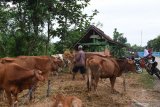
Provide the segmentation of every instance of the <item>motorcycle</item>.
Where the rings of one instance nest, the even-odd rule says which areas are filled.
[[[134,58],[134,60],[136,64],[136,72],[138,73],[142,73],[143,71],[142,67],[143,68],[145,68],[148,73],[148,74],[152,75],[156,75],[160,80],[160,71],[157,67],[158,63],[156,62],[152,62],[152,60],[151,59],[143,58],[139,58],[141,57],[137,58]],[[152,67],[154,64],[154,70]]]
[[[156,62],[150,62],[152,61],[148,62],[147,67],[146,65],[146,70],[150,75],[154,75],[152,74],[156,75],[160,80],[160,71],[157,67],[158,63]],[[152,67],[153,66],[155,67]]]
[[[138,73],[142,73],[143,72],[143,68],[142,70],[140,63],[141,58],[134,58],[134,59],[136,66],[136,72]]]

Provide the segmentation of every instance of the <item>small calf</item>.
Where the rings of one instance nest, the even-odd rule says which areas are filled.
[[[55,101],[52,107],[82,107],[82,101],[78,98],[74,96],[63,96],[62,94],[58,94],[54,97]]]

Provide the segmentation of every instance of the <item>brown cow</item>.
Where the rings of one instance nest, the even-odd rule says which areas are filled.
[[[50,56],[18,56],[17,58],[20,60],[16,60],[15,63],[17,63],[25,67],[26,68],[31,69],[35,68],[33,69],[38,69],[42,71],[44,73],[42,73],[45,77],[49,77],[48,76],[49,71],[53,71],[57,70],[59,66],[59,62],[57,61],[60,61],[55,58]]]
[[[20,65],[25,68],[30,69],[38,69],[42,71],[42,74],[46,76],[49,72],[49,71],[53,71],[51,70],[55,69],[56,65],[58,65],[54,62],[54,58],[46,56],[19,56],[16,58],[7,58],[9,57],[5,58],[3,58],[2,57],[1,62],[6,63],[16,63]]]
[[[136,71],[134,62],[127,59],[122,59],[108,58],[104,58],[100,56],[95,55],[90,57],[86,60],[87,70],[87,78],[88,82],[87,80],[88,91],[91,91],[91,85],[93,85],[95,90],[97,89],[97,85],[99,80],[99,78],[110,78],[111,88],[112,90],[110,91],[114,92],[114,86],[116,78],[117,77],[121,76],[124,71]]]
[[[46,78],[44,79],[48,79],[48,75],[50,71],[55,71],[57,70],[59,66],[57,62],[58,60],[53,57],[47,56],[19,56],[16,58],[3,58],[2,57],[1,62],[6,63],[16,63],[20,65],[25,68],[32,70],[33,69],[37,69],[42,71],[42,75]],[[47,97],[49,94],[49,80],[48,82]],[[32,96],[30,96],[30,100],[32,100]]]
[[[48,75],[50,71],[54,72],[54,71],[58,70],[58,69],[61,65],[61,61],[58,59],[53,57],[47,56],[19,56],[15,58],[3,58],[2,57],[1,62],[6,63],[16,63],[20,65],[25,68],[30,69],[37,69],[42,71],[42,74],[45,78],[46,80],[48,77]]]
[[[41,75],[42,71],[38,70],[30,70],[26,69],[15,63],[4,63],[6,64],[0,63],[0,88],[5,90],[10,106],[13,104],[12,99],[12,94],[14,97],[14,101],[16,101],[17,103],[18,99],[17,100],[18,93],[19,93],[25,89],[30,89],[36,84],[37,84],[38,81],[43,81],[44,79],[45,78]]]
[[[52,107],[82,107],[82,101],[78,98],[74,96],[63,96],[62,94],[58,94],[54,97],[55,101]]]
[[[66,66],[68,69],[69,73],[72,73],[72,70],[74,65],[73,61],[74,62],[73,60],[75,55],[75,52],[65,51],[63,55]]]

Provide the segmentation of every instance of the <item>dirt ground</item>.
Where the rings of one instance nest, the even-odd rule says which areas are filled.
[[[46,98],[46,92],[47,86],[45,83],[41,83],[36,91],[36,95],[34,96],[37,98],[30,103],[27,103],[28,97],[25,97],[27,91],[25,91],[21,94],[19,96],[19,106],[22,107],[51,107],[51,106],[53,102],[53,96],[57,94],[58,93],[62,93],[65,95],[72,95],[76,96],[81,99],[85,107],[160,107],[160,89],[159,91],[154,89],[154,86],[149,88],[144,87],[143,83],[139,80],[142,76],[147,75],[144,71],[143,74],[140,74],[130,73],[126,75],[126,79],[127,91],[125,95],[123,92],[123,84],[122,86],[123,81],[122,77],[118,77],[115,84],[115,88],[117,92],[115,94],[111,94],[111,89],[109,79],[104,79],[99,81],[98,88],[98,93],[94,92],[90,92],[92,93],[90,94],[87,93],[86,81],[82,80],[82,76],[79,74],[76,75],[76,80],[73,81],[71,78],[72,78],[71,74],[67,73],[63,73],[58,76],[60,77],[54,76],[51,77],[51,90],[50,97]],[[0,102],[0,107],[6,107],[6,100]],[[160,82],[159,79],[155,81]]]

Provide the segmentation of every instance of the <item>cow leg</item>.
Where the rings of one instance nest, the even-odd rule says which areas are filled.
[[[6,94],[4,90],[3,89],[2,96],[3,100],[2,98],[3,101],[6,100]]]
[[[75,76],[76,74],[74,71],[73,74],[72,80],[75,80]]]
[[[3,89],[0,89],[0,101],[4,101],[6,97],[5,92]]]
[[[17,93],[15,93],[14,96],[14,102],[13,107],[18,107],[18,102]]]
[[[69,73],[72,74],[72,72],[73,66],[71,62],[67,62],[69,63],[67,64]]]
[[[85,74],[82,74],[82,77],[84,81],[85,79]]]
[[[13,95],[13,103],[14,101],[13,106],[14,107],[18,107],[18,98],[17,97],[19,92],[18,87],[13,87],[9,90],[11,91],[11,95]]]
[[[97,75],[95,78],[94,88],[97,93],[97,86],[99,81],[99,77]]]
[[[117,77],[112,77],[110,78],[111,88],[111,93],[114,93],[115,89],[114,91],[114,86],[116,78]]]
[[[71,75],[72,73],[72,67],[73,69],[72,65],[69,65],[69,71]]]
[[[29,91],[29,101],[31,101],[33,97],[32,98],[32,93],[30,88]]]
[[[91,91],[91,82],[88,78],[87,82],[87,86],[88,92]]]
[[[5,99],[5,94],[4,90],[0,90],[0,101],[4,101]]]
[[[6,93],[9,104],[10,107],[11,107],[12,103],[12,101],[11,92],[7,91],[5,91]]]
[[[87,84],[88,92],[91,91],[92,85],[92,79],[93,81],[92,77],[94,76],[92,76],[90,68],[87,68]]]
[[[3,90],[0,89],[0,101],[3,101]]]
[[[33,85],[31,89],[29,89],[29,101],[32,101],[33,97],[33,92],[34,94],[33,90],[34,92]]]

